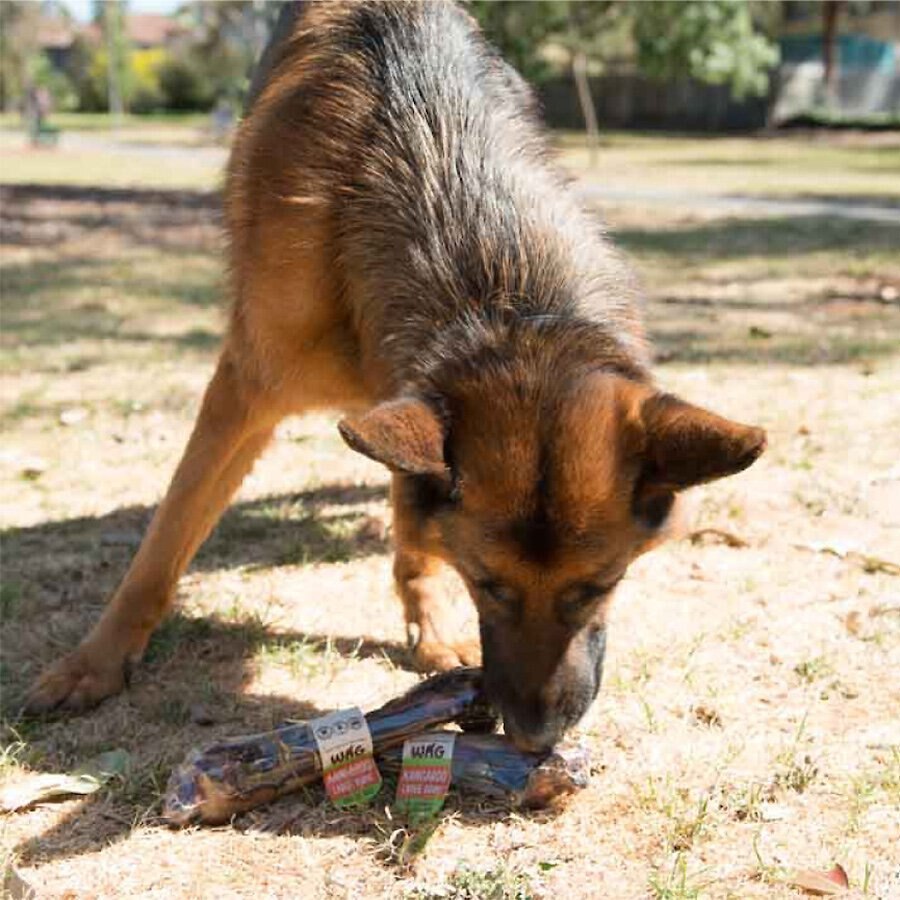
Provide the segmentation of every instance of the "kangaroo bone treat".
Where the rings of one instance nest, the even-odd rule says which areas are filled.
[[[223,824],[235,815],[264,804],[322,777],[322,764],[307,722],[290,723],[270,732],[221,741],[192,752],[170,777],[163,805],[163,815],[172,825]],[[587,784],[588,759],[584,751],[560,749],[547,756],[522,752],[501,735],[465,733],[457,735],[452,765],[452,782],[459,790],[507,800],[518,806],[543,807]],[[465,729],[483,731],[493,727],[496,717],[481,694],[481,669],[460,668],[425,681],[366,716],[378,764],[387,772],[398,772],[404,740],[433,727],[455,721]]]
[[[271,801],[321,777],[322,765],[313,735],[306,721],[285,725],[271,732],[228,739],[192,752],[170,777],[163,805],[163,814],[171,824],[182,826],[194,823],[219,824],[226,822],[234,815]],[[483,730],[494,727],[497,718],[481,694],[481,669],[460,668],[427,680],[366,716],[375,753],[404,742],[407,738],[423,730],[454,721],[463,727]]]
[[[494,734],[458,734],[454,743],[452,762],[451,783],[458,791],[507,801],[516,807],[543,808],[587,786],[589,775],[589,756],[585,749],[576,745],[557,747],[548,755],[521,751],[505,736]],[[400,771],[402,749],[398,745],[385,750],[378,755],[378,766],[385,775]],[[420,736],[424,739],[430,737],[427,733]]]

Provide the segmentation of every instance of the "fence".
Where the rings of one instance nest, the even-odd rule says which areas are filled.
[[[659,82],[637,74],[611,74],[590,79],[590,83],[600,127],[704,131],[748,131],[766,126],[770,100],[766,97],[735,100],[727,86],[711,85],[688,79]],[[547,123],[552,127],[578,129],[583,128],[583,120],[574,83],[571,78],[560,77],[540,85],[538,91]]]

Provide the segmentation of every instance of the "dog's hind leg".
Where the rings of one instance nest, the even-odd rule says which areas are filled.
[[[287,410],[279,406],[272,394],[256,386],[244,373],[227,345],[206,392],[194,430],[166,495],[156,512],[141,545],[122,583],[107,606],[101,618],[77,649],[49,668],[32,687],[25,706],[31,712],[45,712],[59,708],[77,710],[91,706],[124,687],[128,664],[140,658],[152,632],[170,607],[178,580],[270,438],[274,427]]]

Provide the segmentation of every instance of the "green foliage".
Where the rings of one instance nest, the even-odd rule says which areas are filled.
[[[65,73],[73,87],[77,101],[77,109],[81,111],[98,111],[105,110],[108,100],[104,82],[101,84],[92,79],[92,58],[96,49],[82,36],[77,36],[74,41],[65,63]]]
[[[174,110],[205,110],[211,107],[215,99],[215,90],[201,62],[194,53],[185,52],[166,57],[159,69],[159,84],[166,108]]]
[[[467,7],[479,23],[487,38],[522,75],[532,81],[539,81],[549,73],[549,67],[539,53],[548,40],[564,31],[568,20],[567,11],[568,3],[557,0],[535,0],[529,3],[518,0],[474,0]]]
[[[38,87],[47,89],[52,97],[52,110],[72,111],[78,107],[78,98],[76,90],[71,81],[64,72],[54,68],[48,57],[41,52],[29,58],[27,68],[29,81]]]
[[[657,0],[652,3],[637,4],[638,14],[634,20],[634,34],[640,68],[657,79],[690,76],[710,83],[729,84],[736,97],[765,94],[768,87],[768,72],[778,61],[777,46],[754,29],[750,6],[743,0]]]
[[[163,91],[173,109],[208,109],[223,100],[235,107],[240,106],[248,89],[253,68],[265,45],[266,39],[280,11],[279,3],[259,3],[252,0],[232,0],[219,4],[200,1],[185,4],[180,15],[189,30],[189,40],[180,42],[161,72]]]
[[[18,0],[3,0],[0,4],[0,102],[5,110],[11,108],[24,96],[27,89],[28,71],[29,63],[38,52],[37,29],[40,12],[40,4]]]
[[[778,62],[777,46],[756,29],[753,17],[754,6],[744,0],[621,0],[615,3],[610,0],[539,0],[525,3],[514,0],[475,0],[468,6],[489,39],[525,77],[536,81],[550,74],[545,52],[551,44],[572,54],[583,51],[593,63],[601,62],[613,46],[620,53],[622,40],[635,50],[639,69],[656,78],[692,77],[711,83],[729,84],[736,96],[766,93],[769,71]]]
[[[143,113],[155,111],[164,105],[164,96],[161,83],[161,71],[167,57],[166,51],[161,47],[138,50],[131,54],[131,90],[129,100],[129,110],[135,113]]]

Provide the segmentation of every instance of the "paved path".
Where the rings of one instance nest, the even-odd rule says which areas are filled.
[[[577,185],[580,195],[590,203],[632,203],[652,206],[656,205],[715,210],[736,215],[794,217],[827,216],[900,225],[900,203],[831,199],[789,199],[766,196],[708,194],[689,190],[623,187],[614,187],[582,182]],[[201,164],[216,167],[224,167],[228,152],[224,147],[203,146],[199,147],[121,141],[107,136],[79,133],[65,133],[64,148],[74,150],[102,150],[106,152],[143,155],[193,165]]]
[[[588,184],[579,184],[579,191],[582,197],[591,202],[636,203],[642,205],[680,206],[690,208],[713,209],[738,215],[782,216],[787,217],[828,216],[900,225],[900,204],[882,204],[870,202],[823,198],[819,199],[786,199],[764,196],[706,194],[681,190],[619,188]]]

